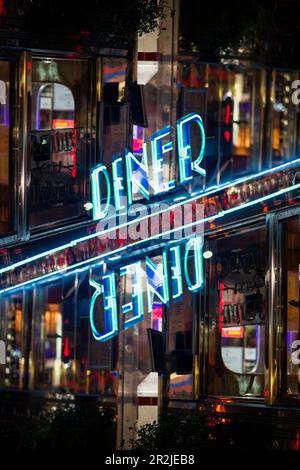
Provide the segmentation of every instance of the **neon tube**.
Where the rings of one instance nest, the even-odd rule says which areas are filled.
[[[299,183],[290,187],[281,189],[275,192],[257,199],[230,209],[223,210],[211,216],[195,221],[189,223],[149,237],[146,239],[136,241],[129,245],[125,245],[117,249],[80,262],[62,269],[62,270],[49,273],[13,286],[6,288],[0,290],[0,294],[11,291],[53,276],[57,276],[69,270],[76,270],[80,266],[94,262],[124,251],[129,248],[137,246],[148,241],[161,238],[166,235],[188,228],[192,228],[194,226],[215,220],[215,219],[219,219],[227,215],[252,206],[294,190],[300,189],[300,183]]]
[[[121,224],[74,240],[68,243],[27,258],[0,269],[0,274],[13,270],[16,268],[49,255],[76,245],[84,241],[105,235],[111,232],[127,227],[131,224],[139,222],[172,210],[187,203],[212,195],[230,187],[233,187],[261,176],[285,169],[297,164],[300,164],[300,158],[292,161],[247,177],[238,179],[233,182],[229,182],[219,186],[214,186],[205,191],[202,190],[196,193],[193,193],[192,197],[186,197],[184,201],[178,202],[166,208],[156,211],[151,214],[147,215],[125,222]],[[288,190],[286,191],[297,189],[297,185],[293,185],[288,188],[283,188]],[[278,195],[280,193],[278,192],[270,194]],[[245,207],[247,203],[242,206]],[[120,215],[126,215],[126,213]]]

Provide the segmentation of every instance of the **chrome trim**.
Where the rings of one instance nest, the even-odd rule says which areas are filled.
[[[29,199],[30,177],[30,170],[28,157],[29,153],[30,119],[31,82],[31,69],[30,64],[32,63],[31,52],[25,51],[21,53],[20,64],[20,77],[19,90],[21,114],[20,119],[20,133],[19,137],[20,147],[20,154],[19,191],[19,224],[20,230],[19,234],[21,238],[26,240],[29,239]]]
[[[266,348],[265,371],[265,396],[267,404],[274,404],[276,399],[277,393],[276,347],[275,342],[275,326],[277,322],[276,302],[275,298],[277,286],[277,273],[276,268],[277,248],[275,243],[277,236],[274,220],[274,215],[272,215],[267,218],[267,244],[268,262],[266,276],[266,292],[267,312],[268,312],[266,320]]]

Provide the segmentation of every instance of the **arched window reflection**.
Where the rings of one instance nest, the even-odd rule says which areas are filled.
[[[38,131],[41,130],[66,129],[73,129],[75,122],[75,102],[72,90],[63,84],[58,83],[50,84],[35,84],[33,96],[33,99],[36,111],[32,124],[34,130]]]
[[[87,155],[88,120],[89,84],[89,61],[79,60],[37,59],[33,61],[32,72],[31,127],[31,188],[30,221],[31,227],[40,227],[48,224],[86,215],[84,208],[86,185],[86,174],[88,166]]]

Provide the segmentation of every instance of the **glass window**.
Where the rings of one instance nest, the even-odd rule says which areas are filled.
[[[146,46],[147,40],[142,39],[139,43],[139,56],[137,74],[137,80],[139,84],[144,85],[144,101],[147,117],[147,127],[133,125],[133,140],[132,145],[133,151],[141,160],[143,153],[143,142],[147,142],[148,156],[148,172],[150,184],[150,193],[153,193],[153,174],[151,144],[151,136],[161,129],[175,123],[176,117],[176,108],[172,98],[174,83],[169,72],[172,68],[171,55],[171,42],[160,34],[159,45],[160,54],[158,52],[158,45],[157,38],[153,36],[149,41],[153,41],[150,49],[157,52],[151,52],[152,60],[146,60],[148,54],[143,52],[145,45],[148,52],[149,44]],[[167,187],[168,182],[176,179],[175,156],[175,150],[172,150],[164,154],[163,163],[163,184]],[[172,140],[175,149],[175,134],[171,132],[171,134],[163,138],[163,145]],[[136,200],[143,199],[142,193],[137,190],[134,196]]]
[[[211,249],[213,256],[210,261],[211,278],[209,288],[209,346],[208,369],[208,391],[209,395],[244,397],[263,397],[264,393],[265,326],[265,254],[266,232],[265,228],[257,228],[234,235],[223,237],[212,242]]]
[[[11,123],[10,82],[11,66],[9,62],[0,60],[0,235],[3,235],[13,231],[14,227],[13,220],[13,204],[14,198],[11,197],[13,172],[13,163],[11,155],[10,135],[11,133]]]
[[[260,134],[261,116],[260,112],[261,106],[260,88],[261,76],[260,72],[251,70],[235,71],[225,68],[210,66],[209,71],[207,118],[208,137],[213,136],[215,144],[218,143],[219,147],[214,147],[218,154],[218,161],[216,178],[218,183],[226,181],[237,176],[253,172],[259,168],[260,154],[259,138]],[[208,145],[213,146],[213,141]]]
[[[179,301],[174,304],[172,300],[168,309],[168,324],[167,353],[169,356],[169,367],[170,371],[168,389],[168,396],[172,399],[193,399],[193,337],[193,305],[195,295],[184,286],[183,296]]]
[[[135,324],[131,328],[125,329],[123,333],[119,335],[119,347],[120,385],[122,389],[123,396],[120,414],[122,414],[124,422],[124,432],[127,437],[131,437],[132,431],[129,429],[136,425],[140,426],[158,419],[158,409],[157,405],[159,393],[159,380],[158,373],[152,370],[151,357],[151,339],[147,329],[151,329],[157,332],[162,332],[162,327],[164,311],[164,307],[156,295],[152,294],[152,311],[148,314],[147,280],[144,272],[142,276],[143,302],[144,315],[143,320]],[[133,316],[132,311],[122,312],[121,306],[131,305],[133,292],[132,274],[129,269],[127,273],[121,276],[119,287],[120,311],[119,315],[121,324]],[[162,256],[157,256],[151,259],[161,272],[163,272]],[[146,266],[142,266],[143,272]]]
[[[204,164],[207,172],[206,185],[226,182],[238,176],[257,171],[260,164],[260,152],[262,113],[262,102],[261,90],[262,72],[248,69],[241,69],[219,65],[190,64],[179,62],[179,83],[182,89],[181,94],[181,114],[196,112],[200,114],[204,122],[206,133],[206,142]],[[198,134],[194,140],[199,140]],[[197,146],[194,144],[196,155]]]
[[[273,125],[272,148],[272,162],[274,166],[288,160],[292,160],[296,156],[297,134],[297,116],[298,110],[291,100],[292,94],[292,82],[297,79],[298,75],[296,72],[281,72],[275,71],[273,78],[273,94],[272,98],[273,112]]]
[[[5,364],[2,364],[3,351],[0,349],[0,387],[11,388],[23,388],[28,386],[33,390],[57,391],[63,393],[73,393],[96,394],[107,397],[116,397],[118,385],[118,374],[116,368],[115,344],[114,340],[101,343],[93,338],[90,328],[89,311],[92,292],[89,283],[89,269],[81,272],[72,273],[52,283],[38,285],[32,291],[26,290],[0,298],[0,348],[5,347]],[[100,317],[104,305],[98,305]],[[93,279],[98,279],[93,272]]]
[[[91,296],[95,290],[90,288],[89,281],[89,272],[86,271],[78,274],[77,287],[76,328],[76,349],[75,353],[76,367],[76,381],[80,391],[93,394],[94,393],[104,396],[116,396],[118,387],[118,374],[114,360],[114,353],[116,345],[114,340],[103,342],[96,341],[92,335],[90,327],[89,311]],[[103,312],[103,300],[98,298],[95,305],[95,311]],[[93,273],[93,280],[98,281],[96,273]],[[103,315],[100,322],[103,323]],[[102,317],[100,312],[98,317]]]
[[[35,227],[84,215],[84,205],[86,190],[86,176],[89,165],[89,157],[87,145],[88,128],[89,78],[89,67],[87,61],[79,60],[34,59],[32,67],[31,137],[31,197],[30,226]]]
[[[127,60],[120,58],[103,58],[103,102],[120,102],[124,101],[125,97],[125,88],[127,76]]]
[[[282,374],[281,397],[292,396],[298,397],[299,392],[300,374],[300,320],[299,273],[299,246],[300,242],[299,223],[298,215],[290,218],[282,223],[282,292],[283,318],[283,333],[286,340],[283,361],[283,368],[286,369],[286,373]]]
[[[169,318],[168,317],[169,331],[168,337],[169,341],[168,346],[168,351],[172,358],[170,363],[172,371],[169,376],[168,395],[170,399],[192,399],[193,395],[192,355],[192,328],[193,294],[185,290],[183,299],[179,302],[171,307],[168,312]]]
[[[0,366],[0,387],[16,388],[20,388],[22,384],[24,361],[24,322],[23,301],[22,294],[18,293],[19,294],[14,294],[9,297],[0,297],[0,340],[3,341],[5,349],[5,364]]]
[[[63,368],[62,355],[63,309],[63,284],[58,282],[49,286],[39,286],[34,289],[33,318],[33,343],[32,360],[34,367],[34,374],[32,378],[32,387],[38,389],[47,389],[52,388],[67,389],[67,383],[70,373],[70,368]],[[66,309],[68,306],[68,299],[66,299]],[[70,340],[67,349],[71,348]]]
[[[32,353],[32,377],[31,388],[39,390],[58,390],[62,392],[79,393],[94,393],[107,396],[115,396],[117,389],[117,374],[113,368],[112,357],[114,342],[110,341],[101,343],[96,341],[93,337],[90,330],[89,311],[91,292],[89,284],[89,270],[83,272],[70,274],[59,281],[44,285],[40,285],[34,289]]]
[[[119,58],[103,58],[103,101],[104,105],[103,112],[103,161],[108,168],[111,168],[112,157],[121,151],[122,155],[128,143],[128,108],[125,102],[125,91],[127,76],[127,60]]]
[[[202,88],[207,86],[207,75],[208,69],[207,64],[198,63],[182,62],[178,62],[178,77],[179,87],[190,88]]]

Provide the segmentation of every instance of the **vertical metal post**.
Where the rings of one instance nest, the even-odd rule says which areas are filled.
[[[267,235],[268,245],[268,264],[266,278],[267,306],[266,350],[265,369],[265,399],[267,404],[275,404],[277,393],[277,370],[278,366],[277,361],[276,346],[277,342],[276,338],[278,317],[277,313],[278,291],[278,249],[276,241],[277,237],[276,222],[273,215],[267,218],[268,237]]]
[[[96,61],[96,114],[97,118],[96,129],[96,161],[92,161],[92,165],[99,164],[103,157],[103,115],[102,91],[102,58],[98,57]]]
[[[19,195],[18,199],[19,209],[18,211],[19,217],[18,223],[20,228],[19,233],[20,237],[24,239],[29,239],[29,200],[30,178],[29,153],[30,131],[30,107],[31,85],[31,79],[32,61],[31,54],[27,51],[25,51],[21,54],[19,66],[19,85],[20,107],[20,126],[18,138],[19,142],[19,164],[18,179]]]
[[[31,366],[30,362],[31,360],[32,333],[33,323],[33,305],[32,290],[23,289],[23,318],[27,321],[24,322],[25,334],[23,335],[24,341],[24,365],[22,383],[22,389],[27,390],[30,388]]]

